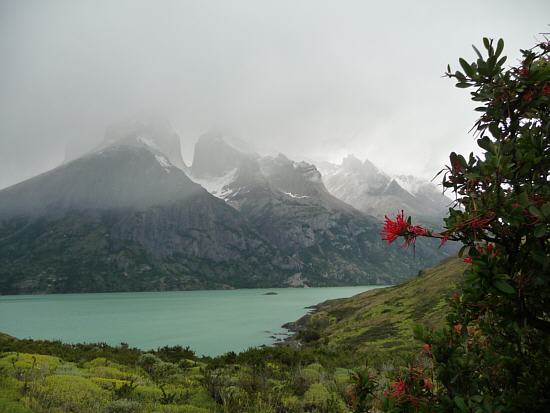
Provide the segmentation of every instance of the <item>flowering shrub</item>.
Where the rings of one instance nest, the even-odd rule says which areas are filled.
[[[550,210],[550,42],[545,41],[528,50],[522,50],[522,60],[520,66],[505,68],[506,57],[501,56],[505,43],[484,38],[485,56],[474,46],[477,59],[470,63],[463,59],[458,60],[463,71],[452,72],[448,65],[446,75],[457,81],[456,87],[471,89],[471,98],[480,105],[475,110],[481,114],[473,129],[478,145],[483,151],[482,156],[451,154],[449,165],[442,170],[444,187],[455,193],[455,204],[445,221],[445,229],[437,233],[413,224],[401,211],[394,220],[387,217],[381,236],[390,243],[403,236],[405,246],[414,245],[418,236],[460,241],[465,244],[459,253],[469,265],[460,295],[453,298],[447,329],[433,333],[423,331],[419,335],[429,346],[439,387],[434,399],[429,392],[419,400],[406,398],[411,394],[418,398],[418,389],[411,393],[412,379],[408,376],[392,383],[386,394],[386,411],[419,411],[424,400],[433,407],[431,411],[456,412],[525,412],[546,411],[550,405]]]
[[[434,411],[433,408],[435,401],[433,381],[431,377],[433,371],[421,363],[417,363],[404,371],[389,384],[389,388],[384,392],[382,400],[382,408],[384,412],[391,413],[429,413]]]

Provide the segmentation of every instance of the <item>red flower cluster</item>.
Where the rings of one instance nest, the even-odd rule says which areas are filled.
[[[390,244],[394,242],[399,237],[404,237],[405,239],[403,246],[407,247],[414,244],[418,236],[425,236],[429,235],[428,230],[419,225],[411,225],[404,217],[404,211],[399,212],[394,221],[387,216],[385,216],[385,220],[383,228],[381,232],[382,239],[386,241]]]
[[[389,396],[396,398],[398,398],[405,392],[406,388],[406,384],[404,380],[402,379],[397,379],[397,380],[391,383],[390,384],[391,391],[386,391],[384,395]]]
[[[479,254],[482,255],[488,255],[494,257],[496,257],[498,254],[493,243],[488,243],[485,247],[479,244],[476,248]]]

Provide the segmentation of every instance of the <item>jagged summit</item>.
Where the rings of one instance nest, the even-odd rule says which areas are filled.
[[[323,180],[329,192],[363,212],[382,218],[387,214],[403,209],[408,213],[424,221],[437,222],[444,216],[451,201],[446,197],[430,182],[417,177],[400,175],[393,177],[377,167],[369,160],[362,161],[353,155],[347,155],[340,164],[321,163]]]

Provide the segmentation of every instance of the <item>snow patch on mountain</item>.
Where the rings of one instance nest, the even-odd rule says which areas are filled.
[[[424,179],[409,175],[395,175],[394,179],[402,188],[406,190],[410,193],[414,195],[418,194],[420,192],[424,189],[429,188],[437,191],[437,186],[431,182]]]
[[[221,176],[219,176],[200,178],[190,175],[190,179],[197,183],[207,190],[210,193],[218,198],[225,199],[234,193],[230,188],[229,185],[235,180],[237,172],[237,167],[225,174]]]
[[[170,173],[170,169],[172,166],[172,165],[164,156],[155,154],[155,157],[157,161],[163,168],[167,173]]]
[[[302,199],[303,198],[310,198],[310,196],[300,195],[294,194],[290,192],[282,192],[286,195],[292,198]]]
[[[147,146],[157,151],[159,151],[161,150],[154,140],[152,138],[148,137],[138,137],[137,140]]]

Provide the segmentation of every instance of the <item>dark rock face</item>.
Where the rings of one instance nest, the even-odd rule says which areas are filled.
[[[396,247],[390,249],[380,241],[379,222],[337,199],[327,191],[315,166],[302,162],[294,162],[283,156],[264,158],[240,152],[227,144],[218,136],[207,136],[199,140],[190,174],[217,179],[232,171],[218,199],[194,181],[162,151],[174,151],[155,139],[142,133],[122,133],[95,151],[29,180],[0,191],[0,293],[131,291],[184,289],[392,283],[416,273],[418,269],[439,260],[445,253],[424,245],[418,245],[416,257]]]

